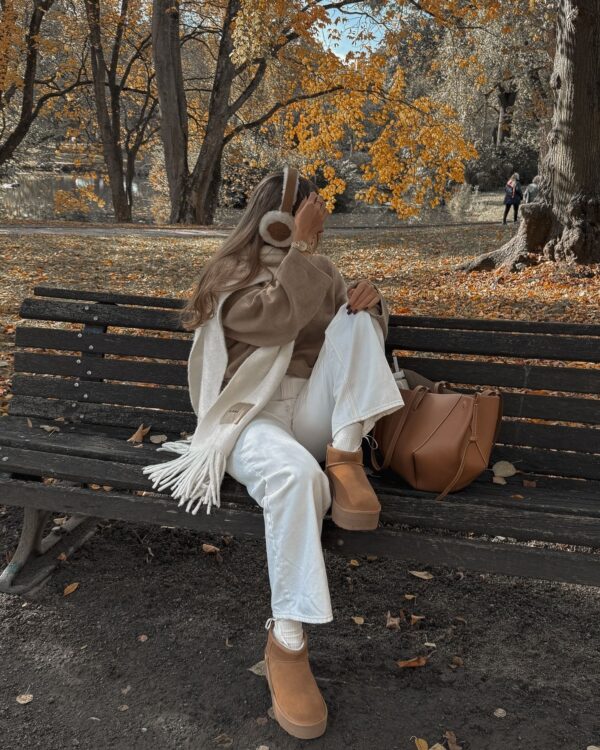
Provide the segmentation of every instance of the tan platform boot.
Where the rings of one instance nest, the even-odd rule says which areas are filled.
[[[328,714],[327,707],[312,673],[308,657],[307,636],[304,630],[304,646],[298,650],[288,649],[275,638],[273,631],[273,622],[268,631],[268,638],[265,650],[265,670],[271,694],[274,715],[281,727],[292,736],[302,739],[312,739],[320,736],[325,732]]]
[[[332,496],[332,520],[339,527],[349,530],[372,530],[377,528],[381,506],[376,494],[367,478],[364,469],[362,448],[355,452],[338,450],[328,443],[326,457],[326,473],[329,478]]]

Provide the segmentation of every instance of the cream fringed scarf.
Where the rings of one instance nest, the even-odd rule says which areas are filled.
[[[195,330],[187,368],[190,399],[198,421],[194,434],[184,440],[163,443],[157,450],[171,451],[182,455],[170,461],[144,466],[142,472],[148,475],[154,489],[160,491],[172,487],[171,494],[187,512],[196,513],[204,503],[209,514],[212,506],[220,507],[220,486],[225,473],[226,461],[243,429],[263,408],[270,399],[287,371],[292,355],[294,340],[283,345],[258,347],[241,365],[221,392],[221,388],[228,362],[228,356],[222,322],[222,307],[231,290],[220,293],[216,311],[213,317]],[[267,268],[274,270],[285,255],[286,251],[266,245],[261,249],[261,257]],[[252,285],[271,280],[271,274],[265,270],[252,280]]]

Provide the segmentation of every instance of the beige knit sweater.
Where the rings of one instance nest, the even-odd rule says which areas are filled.
[[[228,353],[228,364],[225,375],[225,381],[230,379],[242,363],[257,347],[284,344],[295,339],[292,358],[287,371],[287,375],[308,378],[324,342],[325,330],[341,305],[347,302],[347,291],[359,282],[347,287],[340,272],[328,257],[321,255],[307,255],[292,246],[275,270],[273,282],[249,286],[230,294],[223,306],[222,321]],[[385,339],[387,335],[389,312],[383,297],[382,302],[369,311],[381,326]]]

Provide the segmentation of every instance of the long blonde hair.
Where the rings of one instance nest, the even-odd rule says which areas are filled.
[[[264,266],[261,262],[260,251],[265,242],[258,232],[260,220],[267,211],[279,209],[282,197],[283,181],[283,170],[266,175],[256,186],[250,195],[247,206],[238,224],[202,269],[193,291],[180,315],[181,326],[186,330],[193,330],[211,318],[215,311],[219,292],[225,289],[234,291],[248,285]],[[300,176],[296,200],[291,212],[295,213],[301,201],[317,188],[309,179]],[[245,276],[234,285],[227,283],[231,276],[242,260],[248,264],[248,270]]]

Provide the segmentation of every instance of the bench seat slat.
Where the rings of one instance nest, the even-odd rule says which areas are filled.
[[[547,509],[541,513],[528,508],[495,506],[473,502],[462,502],[455,497],[441,503],[431,498],[413,498],[395,494],[382,496],[382,523],[393,523],[425,528],[437,528],[509,536],[522,540],[532,539],[593,546],[600,540],[600,517],[589,517],[580,513],[573,515],[552,513]],[[3,467],[7,471],[110,486],[117,490],[127,489],[151,491],[150,481],[141,473],[141,467],[118,463],[111,461],[69,456],[62,454],[45,454],[35,451],[3,447],[2,456],[8,458]],[[241,489],[235,495],[240,502],[247,504],[251,501]],[[236,488],[234,482],[223,488],[223,496],[231,498],[231,490]],[[171,498],[172,507],[177,507],[176,501]],[[95,490],[103,497],[105,490]]]
[[[437,502],[433,499],[415,499],[399,496],[381,496],[382,509],[381,516],[382,523],[396,523],[426,529],[448,529],[454,531],[465,531],[480,534],[508,536],[523,541],[536,540],[596,547],[600,542],[600,518],[581,515],[555,514],[549,511],[539,512],[516,508],[504,508],[471,502],[463,504],[452,498],[449,503]]]
[[[325,519],[323,533],[323,547],[348,556],[372,554],[425,563],[435,560],[437,565],[524,577],[531,577],[594,586],[600,585],[600,565],[597,556],[583,553],[569,553],[526,546],[502,544],[410,532],[387,528],[379,528],[376,534],[358,534],[341,530]],[[245,536],[261,536],[265,533],[262,515],[250,506],[241,506],[225,502],[219,513],[191,515],[172,508],[172,502],[167,498],[153,496],[141,497],[124,493],[101,493],[91,490],[72,487],[60,487],[0,478],[0,493],[8,504],[33,507],[67,513],[78,513],[139,523],[149,523],[231,534],[241,538]]]
[[[550,473],[554,475],[586,478],[600,481],[600,455],[596,454],[573,453],[515,446],[509,446],[497,445],[492,453],[491,463],[502,460],[506,460],[514,464],[517,469],[529,473]]]
[[[169,452],[158,451],[155,445],[145,442],[136,447],[126,439],[132,434],[128,430],[120,437],[107,435],[100,432],[88,433],[84,426],[56,423],[61,431],[51,434],[43,431],[35,420],[30,428],[25,419],[20,417],[8,417],[1,421],[3,429],[0,433],[0,449],[7,447],[28,451],[62,454],[68,457],[80,457],[137,466],[169,460],[175,455]],[[574,512],[573,508],[581,509],[592,516],[600,512],[600,483],[535,476],[539,487],[523,487],[519,477],[510,478],[508,485],[502,486],[491,484],[491,472],[486,472],[470,487],[457,493],[452,493],[451,497],[460,497],[467,501],[473,495],[473,502],[497,504],[506,507],[550,509],[554,512]],[[370,475],[371,482],[382,495],[399,494],[416,498],[431,498],[431,494],[413,489],[391,472]],[[40,455],[40,469],[44,463]],[[177,439],[176,434],[169,439]]]

